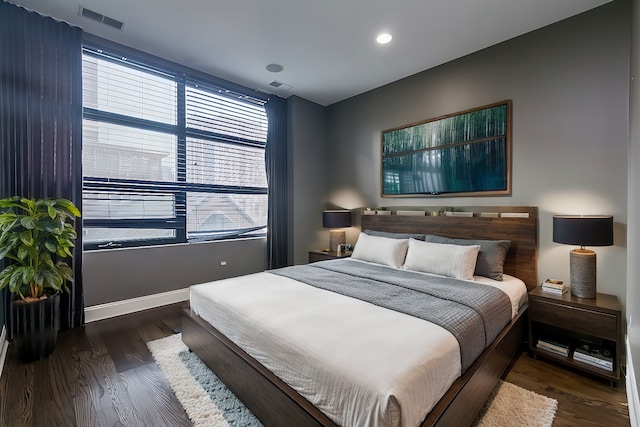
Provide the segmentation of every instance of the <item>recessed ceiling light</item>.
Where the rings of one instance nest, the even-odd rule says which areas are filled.
[[[276,73],[280,72],[284,70],[284,68],[282,65],[273,63],[272,64],[268,64],[266,67],[267,70],[271,72]]]
[[[376,41],[380,44],[385,44],[389,43],[392,39],[392,37],[390,34],[386,33],[382,33],[377,36]]]

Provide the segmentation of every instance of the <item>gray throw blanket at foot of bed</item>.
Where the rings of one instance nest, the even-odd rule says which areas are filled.
[[[448,330],[459,341],[463,374],[476,359],[511,320],[512,310],[510,299],[504,292],[497,288],[476,283],[439,276],[434,276],[369,264],[347,259],[341,259],[283,268],[268,272],[286,277],[320,288],[358,299],[431,322]]]

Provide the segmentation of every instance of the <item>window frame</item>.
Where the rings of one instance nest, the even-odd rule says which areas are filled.
[[[118,248],[140,247],[217,240],[234,240],[266,236],[266,227],[235,236],[227,236],[220,238],[208,238],[199,234],[190,240],[187,235],[187,218],[186,199],[189,192],[220,194],[224,193],[268,195],[268,188],[262,187],[187,183],[187,138],[194,138],[203,140],[228,143],[236,145],[266,148],[266,139],[262,142],[186,127],[186,91],[189,86],[211,92],[217,91],[223,93],[230,98],[239,98],[245,101],[264,106],[269,96],[244,87],[133,49],[87,34],[83,38],[83,53],[95,56],[124,65],[130,64],[134,67],[174,81],[177,89],[177,121],[175,125],[98,110],[83,106],[83,122],[87,120],[137,128],[138,129],[171,134],[176,136],[176,182],[114,178],[86,177],[83,172],[83,200],[85,191],[90,191],[110,189],[120,192],[155,192],[165,194],[172,194],[175,198],[173,216],[149,219],[83,219],[83,228],[98,228],[102,227],[168,230],[175,230],[173,237],[111,242],[84,242],[84,250],[100,250]],[[119,184],[127,187],[118,188]]]

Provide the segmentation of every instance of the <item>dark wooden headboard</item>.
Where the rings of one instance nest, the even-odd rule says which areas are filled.
[[[529,291],[539,285],[537,274],[538,220],[537,207],[483,207],[481,211],[490,212],[529,212],[529,218],[481,217],[479,207],[467,208],[461,207],[460,210],[474,212],[474,217],[422,216],[375,215],[362,215],[361,220],[362,230],[374,230],[391,232],[431,234],[452,238],[498,240],[511,240],[511,245],[504,266],[505,273],[519,278],[524,281]]]

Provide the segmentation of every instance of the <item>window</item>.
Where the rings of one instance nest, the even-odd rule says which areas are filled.
[[[137,246],[247,237],[265,234],[267,217],[267,186],[264,157],[267,132],[267,120],[263,100],[221,86],[215,82],[138,62],[120,55],[107,54],[102,50],[85,47],[83,53],[83,228],[85,249]]]

